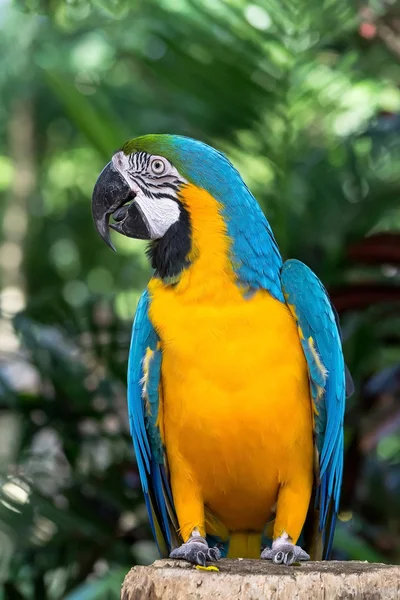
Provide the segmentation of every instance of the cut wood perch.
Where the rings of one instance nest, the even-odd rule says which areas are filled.
[[[141,566],[133,567],[127,575],[122,587],[121,600],[232,600],[311,600],[400,600],[400,567],[366,562],[310,562],[291,567],[277,566],[265,561],[255,560],[232,560],[224,559],[218,563],[219,572],[200,570],[184,562],[169,560],[160,560],[147,567]]]

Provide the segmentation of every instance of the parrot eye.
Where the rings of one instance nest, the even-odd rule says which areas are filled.
[[[162,158],[158,157],[154,157],[151,162],[150,164],[150,168],[153,173],[157,175],[162,175],[163,173],[164,175],[167,170],[167,165],[165,161]]]

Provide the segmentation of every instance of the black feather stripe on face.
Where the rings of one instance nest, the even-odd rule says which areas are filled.
[[[189,266],[190,262],[188,258],[192,246],[191,225],[189,213],[180,201],[178,201],[180,208],[180,217],[178,221],[172,225],[161,239],[151,242],[147,250],[147,254],[155,271],[155,275],[164,280],[173,279],[177,278],[183,270]]]

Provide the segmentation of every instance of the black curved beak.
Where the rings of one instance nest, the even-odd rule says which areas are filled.
[[[132,196],[130,187],[120,174],[114,168],[111,161],[104,168],[100,174],[94,187],[92,198],[92,213],[94,222],[97,230],[104,241],[115,251],[115,248],[111,242],[109,224],[110,216],[123,204]]]
[[[149,240],[150,234],[148,226],[144,216],[135,202],[134,203],[135,194],[131,189],[120,173],[114,168],[111,161],[104,168],[96,182],[93,192],[92,199],[92,213],[94,222],[97,230],[104,241],[115,251],[110,236],[110,227],[115,230],[124,235],[135,238]],[[110,224],[110,220],[111,214],[116,222]],[[130,200],[134,200],[128,206],[127,204]]]

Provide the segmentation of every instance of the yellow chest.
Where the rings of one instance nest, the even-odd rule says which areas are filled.
[[[169,465],[183,462],[178,468],[190,468],[202,490],[205,502],[232,529],[257,529],[274,503],[280,482],[284,481],[293,462],[290,455],[304,451],[304,460],[312,464],[312,421],[307,368],[294,321],[287,307],[275,300],[264,290],[247,300],[242,298],[228,303],[188,303],[171,291],[153,287],[150,317],[161,337],[162,350],[163,430]]]
[[[306,379],[306,365],[295,322],[287,306],[271,297],[267,291],[261,290],[248,299],[238,295],[223,301],[186,301],[185,295],[176,294],[173,290],[150,283],[151,298],[150,317],[161,338],[163,354],[163,378],[166,382],[172,377],[174,387],[182,386],[184,379],[195,377],[199,381],[206,380],[210,386],[214,383],[224,390],[238,392],[256,388],[260,391],[260,384],[266,385],[266,379],[272,385],[283,374],[296,373],[300,380]]]

